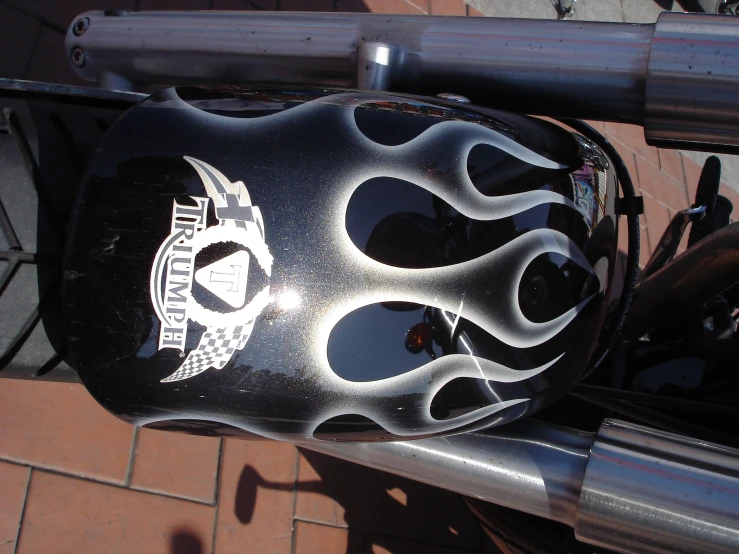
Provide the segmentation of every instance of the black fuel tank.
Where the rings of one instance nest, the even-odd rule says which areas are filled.
[[[89,391],[110,411],[133,423],[164,428],[240,432],[287,440],[393,440],[455,433],[504,423],[533,412],[565,393],[584,371],[601,332],[616,249],[616,177],[606,156],[593,143],[556,125],[523,116],[429,99],[367,92],[269,92],[228,88],[183,88],[161,91],[129,111],[109,132],[91,161],[78,204],[68,245],[64,292],[67,332],[72,360]]]

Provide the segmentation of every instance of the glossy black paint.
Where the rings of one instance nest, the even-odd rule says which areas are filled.
[[[415,269],[454,267],[489,253],[536,229],[553,229],[569,237],[593,266],[603,257],[609,262],[589,272],[558,252],[540,255],[526,267],[516,295],[522,314],[533,323],[551,321],[593,295],[575,319],[551,339],[534,346],[516,349],[458,313],[431,305],[379,299],[340,318],[328,335],[326,356],[333,372],[348,382],[368,382],[394,377],[451,354],[474,354],[516,370],[530,370],[564,354],[552,367],[527,380],[505,383],[465,377],[452,380],[436,394],[430,408],[433,420],[446,421],[499,401],[524,397],[528,400],[481,419],[474,426],[500,424],[538,410],[566,392],[578,380],[596,346],[603,323],[616,246],[615,178],[608,161],[594,145],[552,124],[513,114],[407,97],[373,95],[357,108],[335,95],[316,113],[290,124],[266,126],[264,131],[239,124],[287,111],[332,93],[253,91],[230,88],[191,88],[163,91],[132,109],[113,127],[92,160],[80,196],[68,246],[64,288],[67,335],[74,363],[88,389],[108,410],[136,424],[189,429],[197,419],[217,433],[220,426],[287,440],[385,440],[448,433],[423,429],[413,414],[422,398],[413,392],[369,397],[366,402],[392,414],[390,421],[412,429],[400,438],[363,415],[346,412],[322,420],[323,408],[354,400],[322,380],[321,372],[302,355],[321,346],[306,343],[312,327],[311,309],[318,315],[332,296],[342,294],[341,282],[368,277],[350,275],[340,264],[320,269],[306,255],[326,248],[308,230],[331,198],[342,194],[341,169],[363,151],[354,143],[366,139],[389,146],[403,145],[444,121],[464,121],[490,129],[563,166],[559,169],[538,168],[488,144],[473,147],[465,163],[474,187],[489,198],[545,189],[560,194],[577,206],[543,203],[507,217],[486,221],[470,218],[428,190],[397,177],[374,177],[358,185],[348,198],[344,223],[349,240],[365,255],[388,266]],[[236,350],[227,365],[178,382],[160,382],[175,371],[198,344],[205,327],[190,320],[185,351],[158,348],[160,322],[154,312],[150,292],[151,267],[157,251],[170,232],[173,204],[193,205],[191,197],[207,197],[201,180],[183,155],[206,161],[233,182],[242,180],[264,219],[265,239],[274,258],[270,276],[250,260],[247,298],[268,285],[278,299],[280,291],[301,290],[302,307],[295,314],[274,301],[260,315],[243,350]],[[415,354],[404,347],[408,328],[426,321],[434,331],[432,347]],[[223,241],[202,250],[195,261],[197,269],[246,248]],[[228,312],[231,307],[194,281],[192,295],[215,311]],[[441,183],[459,158],[438,158],[427,170]],[[471,291],[483,287],[491,298],[508,293],[474,276],[462,278]],[[339,114],[354,109],[360,140],[336,124]],[[212,202],[208,206],[208,225],[217,223]],[[453,432],[474,427],[468,422]]]

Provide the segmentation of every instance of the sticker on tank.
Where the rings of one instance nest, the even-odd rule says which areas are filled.
[[[158,345],[158,349],[171,348],[180,350],[184,358],[189,320],[207,327],[201,337],[198,346],[189,353],[182,365],[162,382],[171,382],[191,378],[211,368],[222,369],[236,352],[244,348],[252,332],[256,319],[271,301],[269,283],[251,299],[247,299],[247,286],[250,254],[269,278],[273,259],[265,240],[263,217],[258,207],[253,206],[243,181],[232,183],[219,171],[201,160],[185,156],[200,177],[209,197],[191,197],[196,206],[173,201],[171,232],[157,252],[151,273],[150,292],[155,311],[161,323]],[[203,249],[221,243],[236,243],[249,250],[239,250],[194,272],[195,258]],[[235,310],[227,313],[222,313],[205,306],[192,294],[193,280]],[[219,224],[207,227],[208,206],[212,199]]]

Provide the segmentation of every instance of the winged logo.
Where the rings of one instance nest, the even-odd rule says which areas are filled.
[[[252,255],[268,279],[271,275],[273,258],[265,241],[264,223],[260,209],[252,203],[243,181],[230,182],[224,174],[205,162],[188,156],[183,156],[200,177],[208,197],[190,197],[196,205],[174,202],[170,234],[160,247],[155,257],[150,280],[150,292],[155,312],[161,323],[158,348],[176,348],[184,353],[188,321],[194,321],[206,327],[196,348],[190,351],[182,365],[162,382],[172,382],[191,378],[211,368],[222,369],[237,351],[243,350],[252,333],[256,319],[271,301],[269,283],[247,302],[247,285],[250,259]],[[235,243],[244,247],[196,271],[196,257],[203,249],[219,243]],[[229,309],[221,310],[203,305],[192,293],[193,280],[221,300]],[[213,203],[218,225],[207,226],[209,201]]]

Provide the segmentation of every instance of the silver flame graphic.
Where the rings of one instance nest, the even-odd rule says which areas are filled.
[[[492,145],[531,165],[555,169],[564,168],[490,128],[468,122],[446,121],[436,124],[411,141],[398,146],[385,146],[371,141],[356,126],[353,107],[376,101],[409,102],[405,99],[367,93],[348,93],[323,97],[274,115],[254,119],[234,119],[208,113],[180,101],[181,108],[190,109],[192,117],[258,135],[279,132],[324,110],[335,123],[331,131],[339,134],[362,154],[345,160],[338,154],[324,188],[305,209],[313,210],[312,226],[304,231],[309,249],[300,253],[302,279],[293,286],[305,301],[276,325],[281,338],[273,354],[286,367],[307,367],[316,381],[332,400],[316,408],[314,414],[289,441],[314,440],[313,431],[331,417],[350,414],[363,415],[397,436],[421,436],[490,425],[495,414],[506,408],[528,402],[528,398],[509,399],[447,420],[435,420],[430,413],[431,401],[440,389],[455,378],[464,377],[509,383],[531,379],[556,364],[564,353],[539,367],[523,372],[474,355],[449,354],[401,375],[370,382],[353,382],[342,378],[333,371],[326,356],[330,332],[343,317],[358,308],[381,302],[401,301],[433,306],[452,313],[464,302],[465,318],[512,347],[525,348],[545,343],[567,326],[593,297],[589,297],[559,317],[540,324],[526,319],[517,302],[518,289],[523,273],[533,259],[546,252],[564,255],[588,271],[594,271],[578,247],[565,235],[550,229],[531,230],[494,251],[473,260],[448,267],[425,269],[407,269],[387,266],[364,255],[351,241],[344,224],[348,202],[358,186],[374,177],[391,177],[408,181],[438,196],[466,216],[479,220],[493,220],[508,217],[545,203],[560,203],[576,208],[570,200],[555,192],[538,190],[500,197],[486,197],[473,186],[465,166],[469,152],[476,144]],[[210,420],[218,420],[270,438],[286,439],[266,423],[209,415]],[[405,395],[420,397],[401,415],[387,404],[387,400]],[[441,158],[447,162],[444,172],[433,172]],[[265,216],[280,206],[261,206]],[[496,291],[485,289],[486,282],[496,282]],[[235,181],[247,175],[226,175]]]

